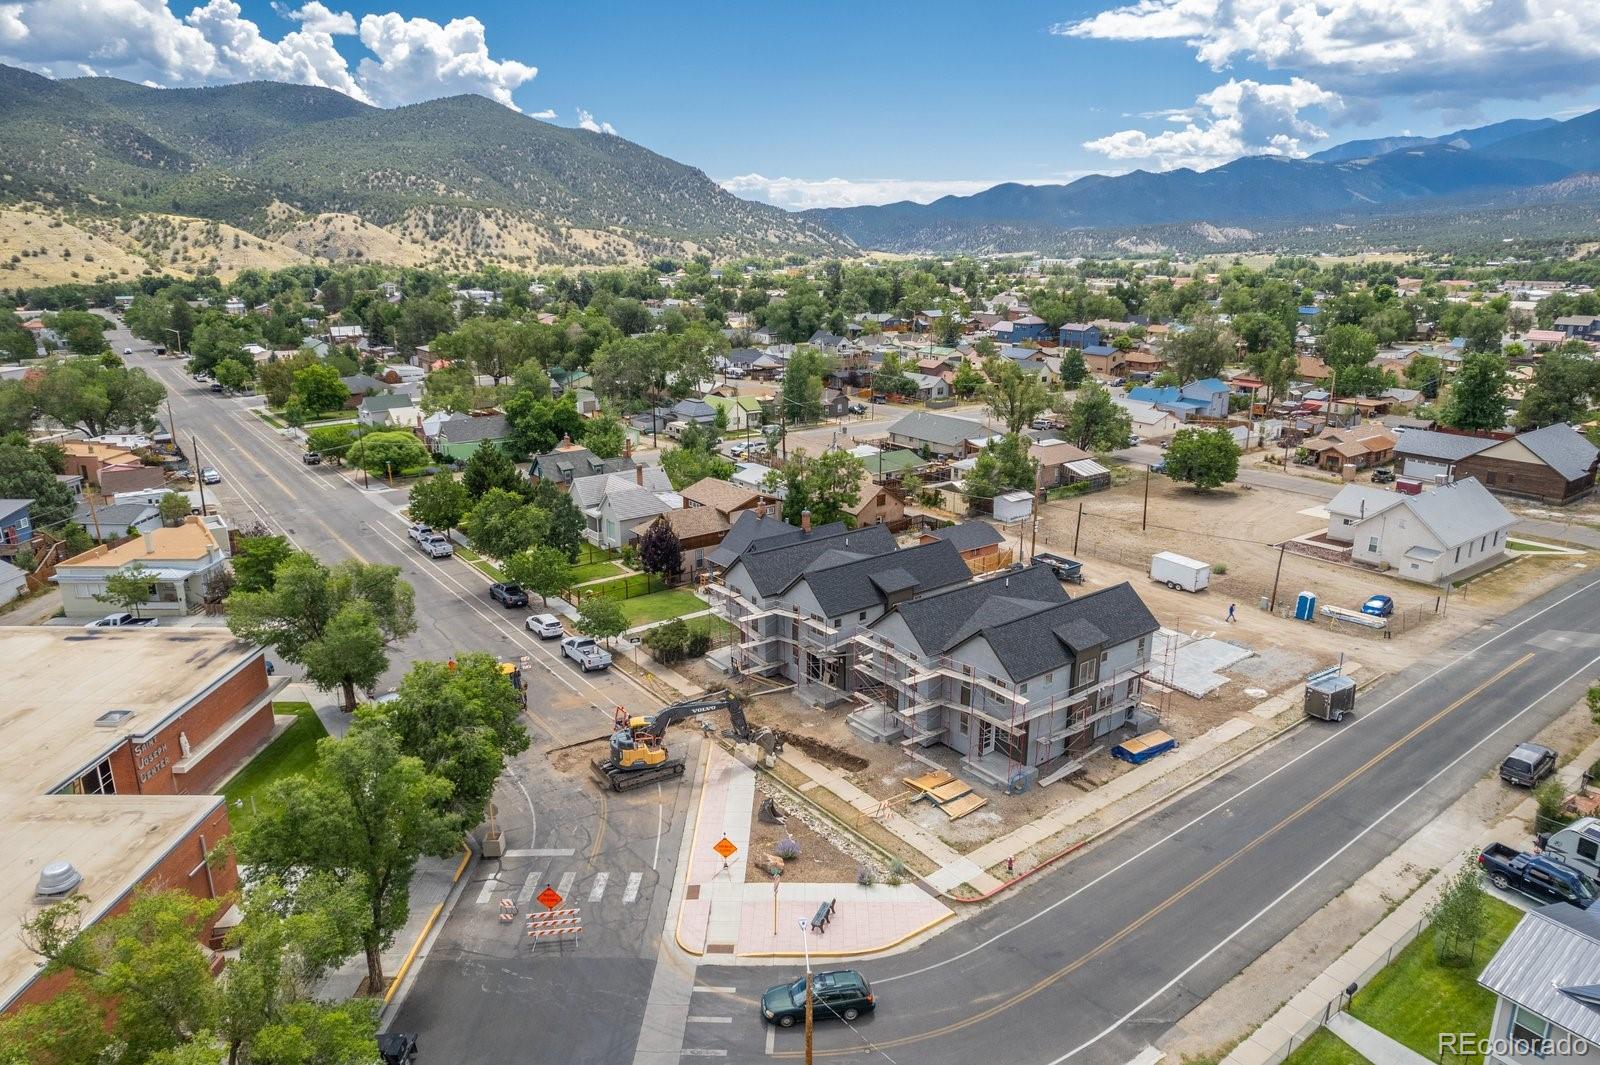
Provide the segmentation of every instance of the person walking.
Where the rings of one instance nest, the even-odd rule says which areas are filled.
[[[1236,606],[1234,603],[1230,603],[1227,610],[1226,621],[1229,623],[1236,623],[1236,618],[1235,614]]]

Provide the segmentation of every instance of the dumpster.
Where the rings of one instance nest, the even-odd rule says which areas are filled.
[[[1111,752],[1113,757],[1137,766],[1178,747],[1177,741],[1162,730],[1156,730],[1123,742],[1113,747]]]

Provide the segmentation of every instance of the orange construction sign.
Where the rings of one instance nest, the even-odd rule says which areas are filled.
[[[737,845],[724,836],[712,848],[725,860],[730,858],[738,849]]]
[[[561,904],[563,897],[551,887],[547,886],[536,898],[538,902],[546,908],[552,910]]]

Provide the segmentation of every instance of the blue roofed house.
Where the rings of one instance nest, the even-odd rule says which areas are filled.
[[[1011,338],[1013,342],[1030,341],[1038,341],[1044,339],[1049,333],[1048,324],[1042,319],[1035,315],[1028,315],[1017,319],[1012,322]]]
[[[1102,344],[1104,338],[1100,328],[1092,324],[1068,322],[1062,325],[1059,331],[1059,342],[1061,346],[1082,349]]]
[[[10,557],[33,542],[34,534],[31,519],[31,508],[33,499],[0,499],[0,557]]]
[[[1229,404],[1230,388],[1226,383],[1216,378],[1207,378],[1188,383],[1181,388],[1180,392],[1183,399],[1199,401],[1205,404],[1205,408],[1197,412],[1203,416],[1214,418],[1225,418],[1229,412]]]
[[[1157,409],[1166,411],[1185,421],[1198,414],[1204,415],[1211,405],[1202,400],[1184,397],[1180,389],[1174,386],[1144,386],[1129,390],[1128,399],[1149,404]]]

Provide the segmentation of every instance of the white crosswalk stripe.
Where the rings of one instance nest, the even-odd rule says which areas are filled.
[[[651,897],[644,889],[645,872],[628,872],[624,882],[620,872],[603,871],[594,873],[590,879],[587,870],[558,871],[540,867],[526,873],[520,883],[514,879],[494,877],[481,881],[475,902],[480,905],[493,905],[503,899],[513,900],[519,910],[526,910],[536,902],[536,898],[548,885],[563,897],[563,906],[600,904],[606,900],[614,878],[623,885],[619,905],[630,906],[643,900],[647,905]],[[581,896],[573,893],[581,890]]]
[[[485,880],[479,894],[477,901],[480,904],[484,904],[490,901],[499,885],[495,879]]]
[[[588,899],[589,903],[598,903],[604,895],[609,879],[609,873],[600,871],[595,877]]]
[[[529,874],[518,894],[516,900],[519,905],[526,905],[542,889],[545,871],[541,869]]]
[[[622,899],[623,904],[632,904],[637,898],[642,881],[643,874],[639,872],[630,873]]]
[[[569,899],[571,894],[572,887],[576,879],[577,873],[569,871],[563,874],[556,889],[559,894],[565,899]]]

